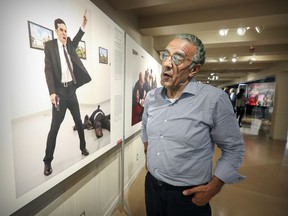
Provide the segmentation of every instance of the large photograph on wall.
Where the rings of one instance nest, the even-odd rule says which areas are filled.
[[[275,82],[268,82],[266,83],[254,83],[248,84],[248,93],[247,91],[248,97],[248,103],[251,107],[252,106],[273,107],[274,96]]]
[[[160,86],[160,81],[161,65],[149,54],[137,43],[132,38],[127,35],[126,40],[126,78],[125,83],[126,87],[125,96],[125,137],[129,137],[140,129],[146,94],[152,89]]]
[[[32,0],[34,7],[23,9],[20,4],[16,12],[12,3],[7,5],[7,11],[14,9],[13,21],[17,27],[11,30],[10,39],[18,42],[9,44],[9,52],[13,53],[13,61],[19,63],[9,64],[9,71],[1,79],[1,90],[8,93],[5,102],[1,106],[1,118],[5,126],[1,132],[1,143],[0,147],[1,157],[1,173],[6,176],[1,179],[1,210],[0,215],[9,215],[96,159],[114,147],[122,141],[123,131],[124,69],[125,34],[123,30],[89,1],[80,2],[77,0],[58,2],[56,8],[50,3],[39,4],[36,0]],[[82,47],[84,52],[80,56],[78,52],[72,52],[73,47],[66,43],[66,50],[70,57],[73,72],[86,69],[92,80],[82,85],[79,73],[75,72],[75,83],[65,56],[65,52],[59,54],[64,63],[60,65],[55,65],[57,54],[48,56],[55,60],[45,60],[45,53],[31,48],[31,37],[40,39],[32,28],[40,29],[40,33],[52,35],[49,29],[53,29],[55,40],[47,40],[47,54],[49,48],[54,51],[58,49],[56,37],[59,37],[54,29],[54,20],[59,17],[65,22],[67,29],[67,34],[72,40],[79,31],[83,18],[83,13],[87,18],[88,22],[78,47]],[[99,64],[99,56],[98,47],[104,47],[110,52],[107,64]],[[44,166],[46,159],[50,162],[53,171],[45,174]],[[81,123],[76,125],[74,121],[79,111]],[[52,75],[46,71],[56,68]],[[36,48],[37,43],[33,40],[32,45]],[[88,152],[82,151],[83,144]],[[52,48],[52,43],[56,44],[56,49]],[[65,8],[66,14],[59,8]],[[58,130],[58,122],[62,122]],[[80,134],[83,127],[84,134]],[[27,20],[30,25],[27,29]],[[52,124],[52,118],[56,120]],[[55,92],[57,97],[52,96]],[[97,26],[97,30],[93,26]]]

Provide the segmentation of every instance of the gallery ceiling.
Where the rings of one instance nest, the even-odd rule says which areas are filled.
[[[202,41],[206,48],[206,62],[199,73],[197,75],[197,79],[203,82],[207,82],[210,76],[210,84],[217,85],[224,85],[246,76],[251,73],[257,73],[264,70],[266,71],[278,64],[288,62],[288,0],[239,0],[235,1],[231,0],[106,0],[117,12],[133,14],[137,17],[139,32],[144,36],[150,36],[154,38],[154,47],[156,51],[160,51],[164,49],[173,36],[178,33],[192,33],[198,36]],[[245,35],[241,36],[237,34],[237,28],[240,27],[247,29]],[[219,29],[229,29],[227,36],[219,36]],[[218,80],[211,80],[211,72],[218,76]],[[232,57],[236,57],[236,62],[232,62]],[[224,58],[224,62],[220,62],[219,58]],[[255,28],[256,26],[261,32],[257,32]]]

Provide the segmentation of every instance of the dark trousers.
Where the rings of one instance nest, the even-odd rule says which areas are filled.
[[[80,150],[82,150],[86,148],[86,143],[85,139],[83,126],[82,124],[79,105],[78,100],[76,94],[76,88],[73,84],[69,83],[71,84],[66,87],[63,87],[59,88],[58,95],[60,99],[59,105],[61,110],[57,111],[53,104],[52,106],[52,119],[49,133],[48,134],[46,146],[45,156],[43,160],[45,164],[50,164],[53,159],[53,156],[56,144],[56,140],[59,129],[61,124],[64,119],[66,113],[67,107],[70,111],[72,116],[76,126],[77,126],[78,135],[80,140]]]
[[[211,216],[211,208],[209,203],[203,206],[198,206],[192,203],[192,196],[185,196],[181,193],[186,189],[192,188],[194,186],[182,187],[177,187],[161,182],[156,179],[148,172],[146,176],[145,183],[145,196],[146,210],[147,216],[207,216]]]
[[[238,118],[239,116],[238,123],[240,126],[245,113],[245,107],[236,107],[236,118]]]

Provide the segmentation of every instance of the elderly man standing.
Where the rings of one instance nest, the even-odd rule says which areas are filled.
[[[219,192],[225,183],[237,183],[244,179],[237,171],[243,160],[245,149],[243,138],[240,132],[230,100],[225,92],[215,87],[197,82],[194,77],[199,71],[205,60],[205,49],[200,39],[190,34],[182,34],[176,36],[160,54],[162,62],[161,87],[149,91],[145,99],[144,110],[142,118],[141,137],[144,144],[144,149],[147,159],[147,173],[145,181],[145,195],[147,216],[158,215],[173,216],[177,215],[186,216],[211,216],[211,210],[209,200]],[[213,155],[215,144],[223,151],[217,162],[214,172],[212,172]]]

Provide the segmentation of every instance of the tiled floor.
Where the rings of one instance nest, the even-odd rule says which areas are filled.
[[[211,200],[213,216],[284,216],[288,215],[288,145],[285,141],[269,140],[269,123],[262,120],[260,121],[261,124],[256,134],[254,128],[252,128],[253,119],[247,118],[243,120],[241,131],[245,140],[246,148],[245,160],[239,171],[243,175],[247,176],[246,180],[238,184],[229,185],[225,185],[220,193]],[[125,203],[128,203],[129,208],[118,208],[114,211],[113,216],[120,216],[129,215],[128,210],[132,216],[145,216],[144,185],[144,180],[146,172],[145,167],[135,181],[129,190],[125,195]],[[216,149],[215,158],[219,156],[220,152],[219,149]],[[259,121],[256,120],[257,125]]]

